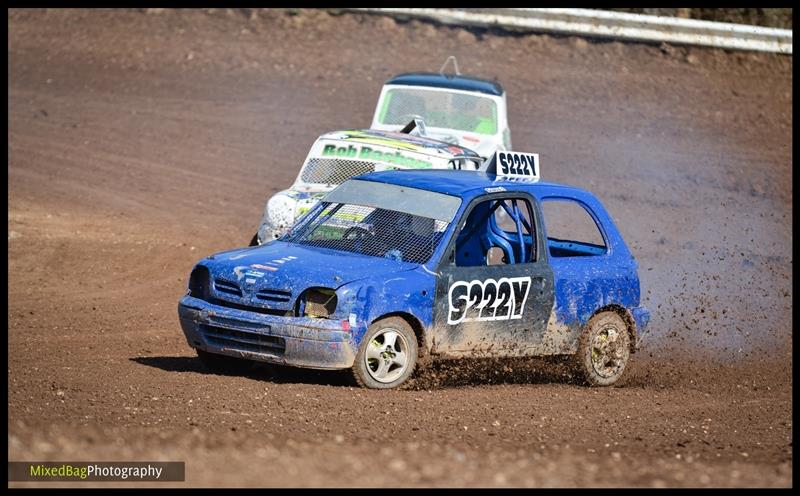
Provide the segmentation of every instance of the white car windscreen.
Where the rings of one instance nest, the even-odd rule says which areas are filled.
[[[390,125],[404,125],[417,116],[422,118],[428,127],[443,128],[493,135],[497,133],[497,105],[491,98],[466,93],[410,88],[392,88],[386,92],[379,110],[378,123]]]

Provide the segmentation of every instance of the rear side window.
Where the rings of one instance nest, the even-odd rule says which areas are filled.
[[[594,219],[584,205],[574,200],[558,198],[542,200],[542,211],[546,228],[548,249],[551,257],[574,257],[595,256],[605,254],[607,249],[604,239]]]

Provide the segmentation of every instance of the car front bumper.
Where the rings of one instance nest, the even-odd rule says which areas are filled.
[[[179,301],[178,312],[182,329],[190,346],[212,353],[259,361],[319,369],[343,369],[352,367],[356,352],[351,333],[343,328],[341,321],[317,318],[274,316],[216,305],[191,296],[185,296]]]

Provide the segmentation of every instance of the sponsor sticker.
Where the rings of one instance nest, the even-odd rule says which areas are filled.
[[[455,155],[459,155],[464,153],[464,151],[462,148],[455,146],[448,146],[447,149],[449,151],[453,154]]]
[[[262,263],[255,263],[248,266],[236,266],[233,270],[238,280],[240,280],[245,277],[252,278],[263,278],[267,273],[262,271],[276,272],[285,263],[290,261],[297,260],[297,256],[287,256]],[[250,283],[254,283],[255,279],[247,279],[246,282]]]
[[[295,260],[298,258],[294,256],[288,256],[281,258],[277,259],[273,259],[272,261],[265,263],[274,264],[283,264],[290,261]]]
[[[350,145],[344,146],[338,146],[335,144],[325,144],[320,155],[324,158],[335,158],[356,159],[370,161],[376,161],[384,162],[391,165],[408,168],[430,168],[434,165],[429,161],[419,158],[412,157],[394,149],[378,148],[374,145],[368,146],[363,145],[359,146]]]
[[[258,269],[266,270],[271,271],[275,271],[279,270],[276,267],[259,264],[251,264],[251,266],[250,267]]]

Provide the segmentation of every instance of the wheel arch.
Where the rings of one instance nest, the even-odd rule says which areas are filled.
[[[424,327],[417,317],[410,313],[401,311],[397,311],[381,315],[373,320],[370,324],[370,326],[382,320],[393,317],[401,318],[409,324],[413,331],[417,340],[418,358],[422,358],[428,355],[429,351],[426,342],[426,335]]]

